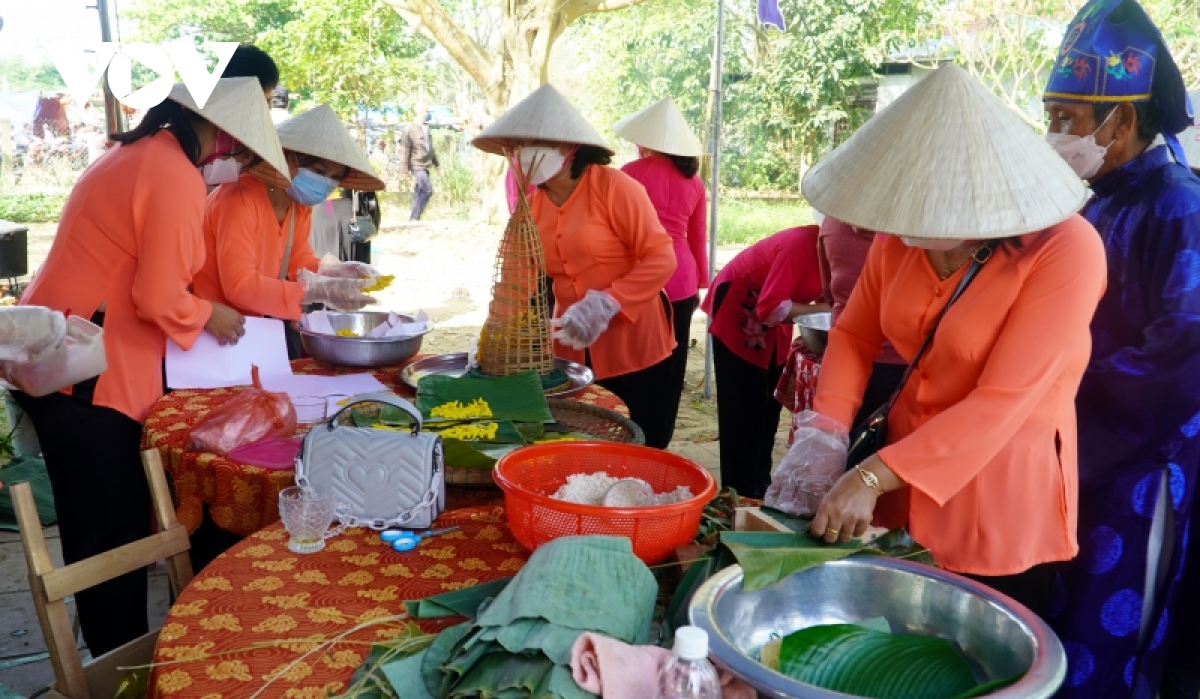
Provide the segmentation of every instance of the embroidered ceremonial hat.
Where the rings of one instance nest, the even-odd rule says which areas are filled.
[[[1092,0],[1083,7],[1068,27],[1044,95],[1045,100],[1098,103],[1151,102],[1157,105],[1161,114],[1163,133],[1176,134],[1192,123],[1188,98],[1181,74],[1158,29],[1137,0]]]
[[[807,172],[802,182],[803,197],[816,209],[837,220],[862,229],[913,238],[975,240],[1002,238],[1043,230],[1070,217],[1082,207],[1088,194],[1083,182],[1041,136],[985,86],[955,64],[946,64],[911,88],[867,122],[847,140]]]
[[[547,83],[502,114],[493,124],[482,130],[471,143],[480,150],[501,155],[518,139],[595,146],[614,153],[602,137],[561,93]]]

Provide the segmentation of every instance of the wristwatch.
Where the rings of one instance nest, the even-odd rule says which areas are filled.
[[[855,466],[855,468],[865,485],[866,485],[876,492],[878,495],[882,496],[884,492],[881,487],[877,476],[872,472],[862,468],[861,466]]]

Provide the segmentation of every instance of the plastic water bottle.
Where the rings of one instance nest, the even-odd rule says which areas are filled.
[[[721,695],[720,683],[716,670],[708,660],[708,636],[704,630],[693,626],[685,626],[676,630],[674,652],[659,674],[659,699],[720,699]]]

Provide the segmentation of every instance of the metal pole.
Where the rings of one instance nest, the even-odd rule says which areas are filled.
[[[719,206],[720,147],[722,112],[723,60],[724,10],[724,0],[717,0],[716,33],[710,81],[710,90],[713,100],[710,181],[710,199],[708,253],[708,275],[710,282],[715,277]],[[703,397],[707,399],[712,397],[713,349],[713,341],[711,333],[706,333]],[[707,319],[707,327],[711,327],[712,320],[710,315]],[[714,289],[710,288],[708,293],[715,293]]]
[[[108,134],[123,132],[127,127],[125,116],[119,103],[111,91],[106,74],[103,80],[104,101],[105,105],[104,109],[106,126],[106,130]],[[101,40],[105,42],[113,41],[113,35],[108,0],[97,0],[94,9],[98,11],[100,26]],[[84,105],[79,105],[81,109]]]

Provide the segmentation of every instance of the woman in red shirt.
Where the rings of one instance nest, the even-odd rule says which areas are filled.
[[[65,562],[69,564],[151,535],[151,498],[140,460],[142,422],[153,403],[163,394],[162,365],[167,337],[187,349],[205,329],[224,343],[237,342],[245,319],[230,307],[198,298],[188,289],[205,256],[201,228],[206,185],[236,176],[243,160],[274,185],[287,186],[286,166],[258,82],[249,78],[221,79],[201,110],[185,87],[176,84],[167,100],[148,110],[137,128],[111,137],[119,144],[86,169],[68,198],[49,254],[20,303],[71,312],[103,326],[108,369],[97,378],[77,384],[72,390],[35,398],[16,390],[13,397],[32,421],[41,443],[56,502]],[[147,633],[147,576],[144,568],[76,594],[83,635],[94,657]]]
[[[195,281],[195,292],[202,298],[227,303],[248,315],[298,320],[305,304],[320,303],[342,310],[356,310],[374,301],[360,290],[371,282],[364,277],[373,276],[371,268],[360,263],[344,263],[320,271],[310,243],[311,207],[324,201],[338,185],[361,191],[378,191],[384,187],[329,105],[322,105],[280,124],[278,132],[293,179],[291,187],[278,187],[249,174],[218,188],[206,201],[203,226],[206,260]],[[332,278],[339,274],[352,278]]]
[[[817,256],[817,225],[783,230],[743,250],[719,272],[702,306],[711,319],[709,331],[713,336],[713,355],[717,386],[719,439],[722,486],[733,486],[739,494],[760,499],[771,481],[772,452],[782,406],[773,396],[791,346],[792,318],[800,313],[828,310],[828,305],[813,305],[822,300],[822,286]]]
[[[671,238],[677,266],[664,291],[672,305],[675,347],[671,356],[671,405],[662,417],[668,441],[673,432],[685,380],[692,318],[698,304],[699,289],[708,288],[708,267],[706,233],[707,221],[707,199],[704,187],[697,175],[702,146],[669,96],[614,125],[614,133],[638,145],[640,158],[625,165],[621,170],[643,185],[657,213],[658,219]]]

